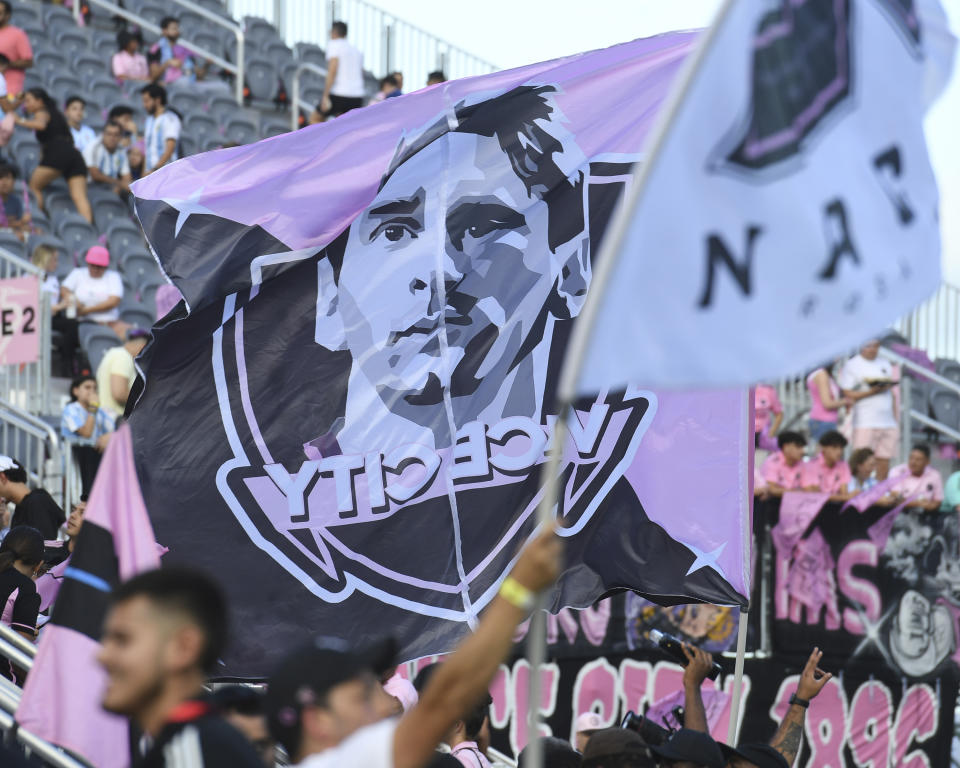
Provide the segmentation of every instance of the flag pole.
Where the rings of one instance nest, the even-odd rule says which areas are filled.
[[[556,398],[557,417],[544,472],[544,492],[537,509],[537,527],[548,525],[554,519],[560,480],[558,473],[567,434],[566,421],[575,398],[581,370],[602,303],[602,297],[612,277],[628,231],[632,212],[637,206],[652,171],[659,159],[660,150],[705,57],[736,0],[725,0],[713,22],[692,54],[685,62],[678,79],[678,85],[668,96],[664,108],[658,115],[651,136],[648,155],[634,174],[634,182],[616,211],[608,233],[604,238],[585,303],[574,326],[561,371]],[[540,670],[546,659],[546,598],[540,597],[534,609],[527,637],[527,659],[530,666],[528,693],[528,768],[543,768],[543,753],[537,728],[541,693]]]
[[[728,729],[727,742],[730,746],[735,746],[739,730],[739,714],[742,696],[743,674],[747,630],[749,613],[747,609],[740,609],[734,676],[730,717]]]

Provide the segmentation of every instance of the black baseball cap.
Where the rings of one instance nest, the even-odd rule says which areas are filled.
[[[683,728],[675,732],[664,742],[660,745],[650,745],[652,752],[668,760],[688,762],[709,768],[724,768],[727,762],[717,742],[707,734],[689,729]]]
[[[620,728],[608,728],[601,730],[595,731],[590,738],[584,750],[582,757],[582,765],[586,768],[608,764],[630,764],[639,766],[654,765],[648,746],[641,736],[633,730]]]
[[[735,748],[724,744],[717,744],[726,758],[738,757],[760,768],[790,768],[786,758],[773,747],[765,743],[750,743],[739,745]]]
[[[396,663],[397,645],[393,639],[384,639],[362,650],[353,650],[349,644],[336,638],[318,638],[292,652],[279,663],[268,682],[265,700],[265,710],[271,735],[293,756],[299,747],[301,726],[301,715],[303,708],[321,701],[329,690],[340,684],[355,679],[368,672],[378,678]]]

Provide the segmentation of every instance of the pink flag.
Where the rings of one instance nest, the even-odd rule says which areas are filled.
[[[810,523],[816,516],[829,498],[830,493],[789,491],[783,494],[780,510],[779,520],[771,533],[777,552],[789,558],[795,546]]]
[[[878,483],[871,488],[862,492],[848,501],[844,508],[852,506],[862,513],[869,507],[873,505],[887,494],[890,489],[897,484],[899,478],[893,477],[890,477]]]
[[[903,509],[921,494],[917,493],[905,499],[898,505],[882,516],[879,520],[869,527],[867,532],[869,537],[877,547],[880,552],[884,550],[892,529],[895,519]]]
[[[159,554],[135,472],[129,427],[124,426],[114,434],[99,469],[76,548],[64,573],[63,583],[49,624],[43,630],[33,668],[29,673],[16,718],[20,725],[39,736],[83,756],[99,768],[124,768],[130,764],[127,719],[105,713],[100,706],[106,676],[96,661],[101,627],[112,589],[123,580],[159,565]]]

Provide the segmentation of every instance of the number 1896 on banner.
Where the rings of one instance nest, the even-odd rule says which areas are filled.
[[[0,280],[0,365],[36,362],[39,357],[39,280],[30,276]]]

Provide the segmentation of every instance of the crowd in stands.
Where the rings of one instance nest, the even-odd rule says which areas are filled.
[[[823,366],[810,373],[806,381],[813,405],[809,415],[809,432],[816,444],[809,446],[805,435],[792,430],[778,431],[782,418],[783,408],[775,389],[768,385],[757,386],[755,396],[755,430],[757,447],[773,449],[755,473],[755,494],[762,498],[794,491],[827,493],[831,501],[845,501],[883,482],[886,491],[875,503],[883,505],[904,504],[907,509],[928,512],[960,512],[960,471],[952,473],[945,485],[939,471],[930,465],[931,447],[921,441],[912,446],[907,462],[890,468],[890,460],[896,454],[900,438],[898,422],[898,373],[889,361],[879,356],[879,342],[871,339],[843,365],[836,380],[833,375],[833,364]],[[851,450],[848,463],[844,458],[848,445]],[[841,408],[847,413],[843,422],[839,416]]]
[[[293,650],[274,667],[264,691],[249,685],[211,685],[207,682],[228,644],[229,608],[220,587],[204,573],[174,566],[139,574],[112,590],[97,659],[108,678],[101,702],[105,710],[129,718],[137,766],[230,766],[253,768],[274,765],[280,747],[291,763],[308,768],[357,765],[367,768],[490,768],[490,692],[492,678],[511,652],[516,628],[527,616],[537,594],[551,585],[559,574],[563,556],[562,540],[550,529],[526,544],[495,600],[486,609],[475,631],[441,662],[423,668],[412,682],[397,673],[396,644],[389,637],[358,648],[332,638],[316,637]],[[684,709],[680,728],[668,729],[630,713],[622,728],[608,728],[593,711],[577,716],[573,744],[553,737],[543,741],[546,768],[698,768],[788,768],[798,753],[807,707],[832,676],[818,667],[823,654],[816,648],[808,659],[780,725],[768,743],[725,745],[710,737],[701,688],[715,662],[710,654],[684,643],[686,662],[682,678]],[[0,544],[0,602],[11,606],[3,621],[32,641],[57,595],[83,525],[84,507],[78,504],[66,522],[70,537],[58,547],[31,523],[45,523],[36,513],[12,528]],[[8,485],[23,485],[26,476],[17,462],[0,455],[0,492],[9,493]],[[3,665],[0,674],[22,685],[26,672],[13,665]],[[529,766],[529,746],[519,754],[519,767]],[[22,496],[18,509],[36,490]],[[61,510],[53,522],[63,524]]]

